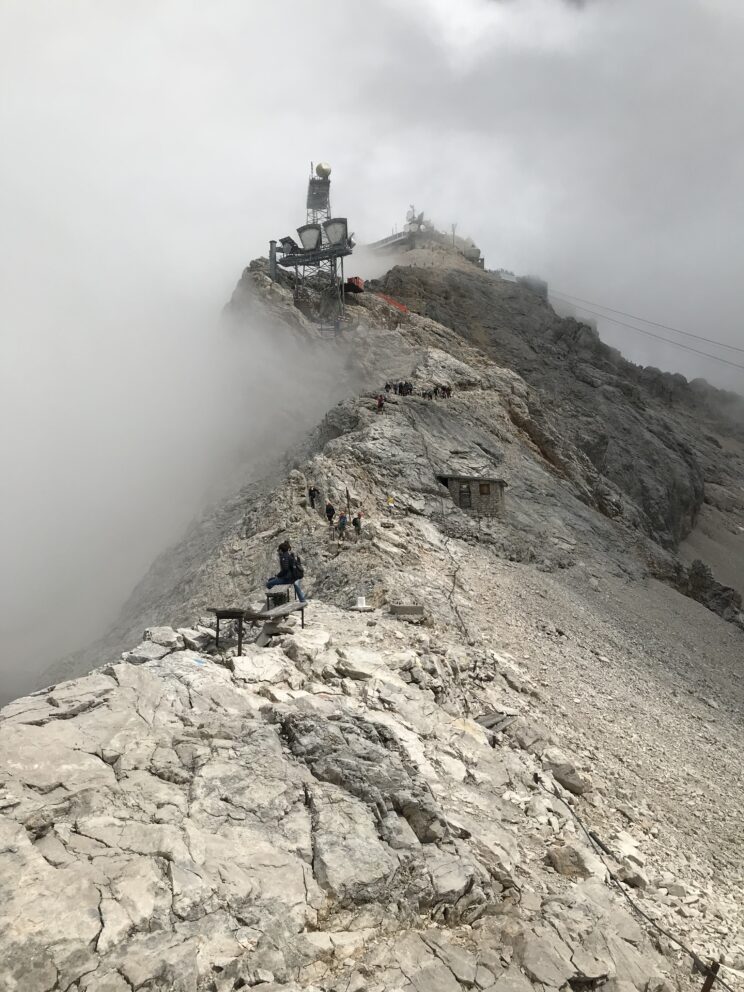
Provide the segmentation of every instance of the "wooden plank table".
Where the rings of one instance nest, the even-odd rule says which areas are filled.
[[[209,612],[214,613],[216,617],[216,647],[219,648],[219,638],[220,620],[225,619],[234,619],[238,620],[238,655],[242,655],[243,624],[247,610],[238,608],[209,608]]]

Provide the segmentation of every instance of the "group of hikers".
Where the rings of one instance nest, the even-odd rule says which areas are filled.
[[[435,385],[429,388],[419,390],[417,394],[427,399],[444,398],[450,398],[452,395],[452,386]],[[384,388],[386,394],[392,392],[396,395],[407,396],[414,395],[414,388],[412,383],[406,381],[395,383],[386,382]]]
[[[392,391],[394,394],[404,396],[413,395],[414,389],[412,382],[407,381],[402,381],[393,383],[386,382],[385,387],[385,392],[388,393]]]
[[[346,511],[341,510],[336,518],[336,509],[329,500],[325,507],[325,514],[328,521],[330,532],[337,531],[339,541],[347,541],[347,530],[349,523],[349,516]],[[351,524],[354,530],[356,541],[361,536],[362,526],[362,514],[360,510],[351,520]]]
[[[338,534],[339,540],[347,540],[347,528],[351,522],[357,540],[361,536],[362,528],[362,512],[358,511],[350,520],[350,513],[342,509],[337,516],[336,509],[328,499],[325,504],[325,515],[332,533],[335,527]],[[308,488],[308,495],[311,509],[316,509],[316,503],[320,500],[320,492],[314,484]]]
[[[409,382],[404,382],[392,383],[387,382],[384,387],[385,393],[379,393],[376,397],[376,411],[378,414],[383,413],[387,394],[392,392],[396,395],[407,396],[414,395],[414,386]],[[452,395],[452,386],[446,386],[434,385],[433,387],[419,390],[418,395],[427,400],[433,400],[439,398],[450,398]]]
[[[451,397],[452,393],[452,387],[435,385],[434,387],[421,391],[421,397],[431,400],[438,398],[442,398],[447,399]]]
[[[301,583],[304,573],[300,556],[293,552],[290,541],[284,541],[278,547],[279,569],[276,575],[268,579],[266,583],[267,591],[279,585],[293,585],[299,602],[304,603],[306,599]],[[356,541],[362,536],[362,512],[358,511],[350,520],[350,514],[343,510],[338,513],[329,499],[325,504],[325,514],[331,533],[337,532],[339,541],[348,541],[347,530],[350,522],[353,529]],[[311,509],[315,509],[320,500],[320,491],[313,483],[307,490]]]

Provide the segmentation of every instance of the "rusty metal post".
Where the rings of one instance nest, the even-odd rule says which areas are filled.
[[[715,961],[710,966],[703,985],[702,992],[711,992],[717,975],[720,968],[720,961]]]
[[[272,281],[276,281],[277,277],[277,268],[276,247],[277,243],[275,239],[269,242],[269,274]]]

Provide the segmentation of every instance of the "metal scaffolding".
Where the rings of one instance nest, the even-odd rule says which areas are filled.
[[[312,162],[306,201],[306,224],[297,230],[301,245],[291,237],[281,238],[276,248],[271,248],[272,268],[275,261],[285,269],[295,269],[295,296],[299,299],[308,286],[318,291],[329,304],[324,315],[341,319],[345,313],[344,270],[344,258],[352,253],[353,243],[348,233],[346,218],[333,218],[331,213],[330,194],[330,166],[320,162],[314,169]]]

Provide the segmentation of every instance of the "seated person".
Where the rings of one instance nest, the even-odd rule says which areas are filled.
[[[279,566],[279,573],[267,581],[266,588],[270,589],[277,585],[286,584],[293,584],[298,599],[303,604],[306,600],[300,581],[304,577],[304,573],[299,556],[294,554],[291,549],[290,541],[286,541],[278,546]]]

